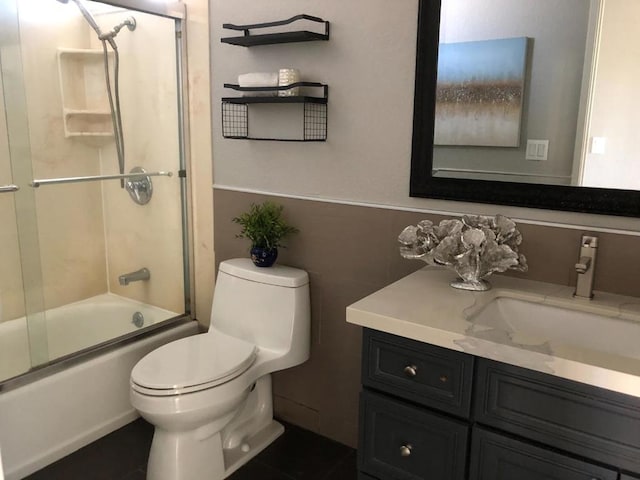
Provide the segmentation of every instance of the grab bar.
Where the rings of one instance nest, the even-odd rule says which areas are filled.
[[[62,178],[40,179],[35,179],[30,183],[30,187],[37,188],[43,185],[48,185],[68,183],[75,183],[106,180],[121,179],[140,178],[158,176],[165,176],[170,177],[174,174],[171,172],[157,171],[159,172],[148,172],[120,174],[93,176],[70,177]]]
[[[13,185],[8,185],[0,186],[0,193],[4,193],[15,192],[19,190],[19,187],[16,185],[11,184]]]

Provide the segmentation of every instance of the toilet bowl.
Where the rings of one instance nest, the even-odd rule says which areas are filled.
[[[310,310],[308,276],[305,271],[285,266],[256,268],[249,259],[233,259],[221,263],[215,289],[209,330],[205,333],[171,342],[148,354],[131,370],[131,403],[146,420],[155,426],[147,471],[147,480],[216,480],[226,478],[267,446],[285,430],[273,417],[271,373],[303,363],[309,356],[310,330]]]

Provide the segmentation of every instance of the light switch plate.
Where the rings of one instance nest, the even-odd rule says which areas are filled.
[[[549,140],[538,140],[528,139],[527,144],[525,160],[542,161],[546,161],[548,157]]]
[[[592,137],[591,144],[591,153],[594,154],[605,154],[606,152],[606,137]]]

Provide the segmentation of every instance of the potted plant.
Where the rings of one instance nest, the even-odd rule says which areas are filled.
[[[233,218],[233,222],[241,225],[242,229],[237,238],[248,238],[251,242],[251,259],[257,267],[271,267],[277,258],[278,247],[283,247],[282,240],[287,236],[298,232],[298,228],[288,225],[282,217],[283,206],[267,201],[261,204],[251,204],[249,211]]]

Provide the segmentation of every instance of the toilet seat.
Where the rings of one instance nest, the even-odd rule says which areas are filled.
[[[243,373],[255,362],[258,347],[248,342],[219,332],[209,333],[184,338],[162,346],[145,356],[133,369],[131,375],[131,384],[133,389],[145,395],[162,396],[176,395],[196,392],[214,387],[229,381]]]

